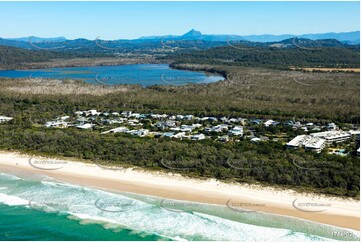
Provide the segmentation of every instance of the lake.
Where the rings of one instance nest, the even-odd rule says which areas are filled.
[[[84,81],[89,83],[106,85],[127,84],[138,84],[145,87],[153,85],[184,85],[190,83],[195,84],[210,83],[219,81],[225,79],[221,76],[213,75],[207,75],[202,72],[197,72],[182,70],[171,69],[168,64],[134,64],[132,65],[104,66],[78,67],[53,68],[26,70],[14,70],[0,71],[0,77],[15,78],[25,78],[34,79],[38,78],[61,79],[75,79]]]

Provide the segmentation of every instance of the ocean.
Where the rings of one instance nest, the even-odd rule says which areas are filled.
[[[30,175],[17,175],[0,172],[0,240],[125,240],[129,241],[172,240],[265,241],[310,241],[359,240],[359,232],[294,218],[258,212],[233,210],[225,206],[167,200],[157,197],[128,193],[117,193],[61,182],[46,176]],[[347,236],[333,237],[336,231]]]
[[[94,84],[108,85],[125,84],[137,84],[145,87],[153,85],[184,85],[190,83],[194,84],[211,83],[225,79],[221,76],[217,75],[207,75],[202,72],[197,72],[182,70],[172,69],[166,64],[133,64],[131,65],[105,66],[75,67],[59,68],[34,69],[30,70],[6,70],[0,71],[0,77],[13,78],[26,78],[30,80],[35,80],[38,78],[57,79],[64,80],[79,80]]]

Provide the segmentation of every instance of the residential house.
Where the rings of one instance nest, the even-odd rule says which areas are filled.
[[[225,136],[219,136],[217,140],[221,142],[228,142],[229,140],[229,136],[227,135],[223,135]]]
[[[191,136],[191,140],[197,141],[198,140],[204,140],[206,138],[204,134],[196,134]]]
[[[234,136],[243,136],[243,127],[241,126],[235,126],[234,128],[228,131],[228,134]]]
[[[81,129],[90,129],[94,127],[95,125],[96,124],[92,124],[86,123],[87,124],[77,125],[76,128]]]
[[[178,138],[182,139],[182,138],[186,137],[186,133],[184,132],[180,132],[178,133],[173,136],[174,138]]]
[[[165,132],[164,134],[163,132],[163,137],[172,138],[176,135],[175,134],[174,132]]]
[[[194,118],[194,116],[192,115],[186,115],[182,118],[185,120],[193,120]]]
[[[70,123],[59,120],[56,120],[58,121],[54,121],[46,122],[45,127],[50,128],[66,128],[70,125],[68,124]]]
[[[142,130],[137,130],[131,134],[139,137],[143,137],[148,135],[149,134],[149,130],[145,129],[140,129]]]
[[[326,127],[328,129],[326,130],[333,131],[334,131],[338,129],[338,128],[335,123],[328,123]]]
[[[267,127],[271,126],[275,121],[273,120],[266,120],[268,121],[264,122],[264,126]]]
[[[132,113],[132,111],[124,111],[120,114],[125,117],[130,117]]]
[[[262,122],[262,120],[260,119],[252,119],[251,121],[250,119],[250,124],[253,125],[261,124]]]
[[[129,131],[129,129],[125,127],[119,127],[103,132],[102,133],[102,134],[111,133],[120,133],[118,132],[124,133],[128,131]]]

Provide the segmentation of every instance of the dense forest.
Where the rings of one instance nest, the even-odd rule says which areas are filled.
[[[81,52],[69,51],[64,52],[44,50],[31,50],[13,47],[5,46],[0,46],[0,69],[18,69],[25,63],[49,62],[53,59],[58,59],[65,58],[69,59],[76,58],[88,58],[109,57],[113,57],[113,55],[103,53],[89,52],[85,53]]]
[[[136,57],[151,56],[158,59],[163,62],[174,62],[174,64],[186,63],[252,67],[287,69],[291,67],[318,67],[341,68],[358,68],[360,64],[359,45],[346,45],[336,40],[319,40],[313,41],[305,39],[300,40],[290,39],[278,42],[263,43],[246,41],[229,42],[215,41],[187,41],[155,40],[143,42],[141,41],[109,41],[97,40],[93,41],[82,39],[71,41],[60,42],[55,45],[60,45],[64,47],[59,49],[52,49],[50,44],[45,44],[43,50],[40,46],[38,49],[26,42],[20,42],[28,48],[20,48],[0,45],[0,69],[15,69],[21,67],[25,63],[48,62],[55,59],[90,58],[96,59],[101,57],[122,58],[131,56]]]
[[[360,64],[360,55],[358,50],[353,48],[325,47],[312,49],[292,48],[264,47],[253,47],[237,45],[233,47],[229,46],[212,48],[208,50],[182,53],[174,53],[169,58],[177,60],[173,63],[175,64],[186,63],[236,66],[274,68],[281,69],[288,69],[291,67],[317,67],[340,68],[359,68]]]

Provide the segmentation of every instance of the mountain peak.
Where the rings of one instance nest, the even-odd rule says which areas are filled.
[[[184,37],[195,37],[200,36],[203,34],[199,31],[197,31],[193,29],[183,35],[181,36]]]

